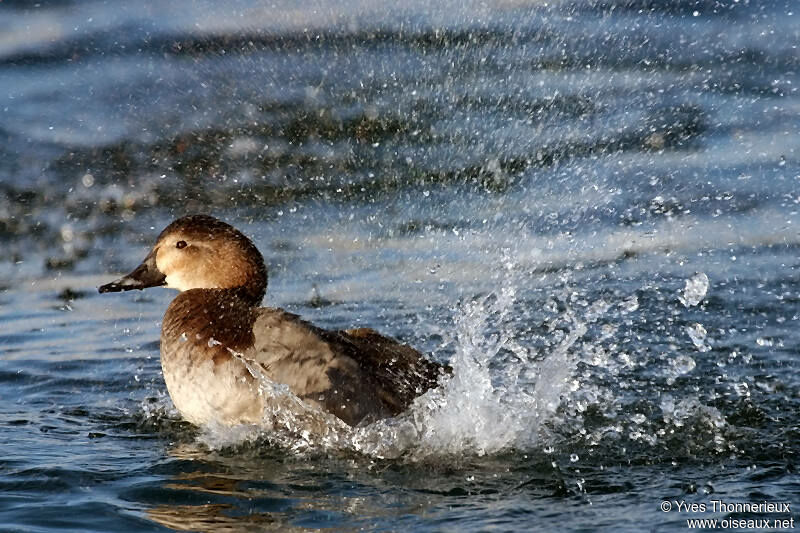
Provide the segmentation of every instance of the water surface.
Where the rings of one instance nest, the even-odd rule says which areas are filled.
[[[800,147],[800,27],[791,1],[444,2],[430,8],[425,2],[240,2],[4,2],[0,8],[0,423],[5,441],[0,459],[0,518],[7,531],[225,531],[337,529],[448,531],[556,529],[685,531],[688,518],[792,519],[799,505],[800,380],[798,376]],[[265,255],[271,273],[267,300],[329,328],[371,326],[454,366],[454,376],[401,417],[352,431],[333,425],[323,432],[302,432],[288,409],[270,418],[272,430],[195,428],[181,420],[166,394],[158,357],[160,319],[173,294],[163,290],[100,296],[95,288],[138,264],[162,227],[178,215],[211,212],[249,234]],[[790,502],[791,513],[682,512],[676,504],[713,502]]]

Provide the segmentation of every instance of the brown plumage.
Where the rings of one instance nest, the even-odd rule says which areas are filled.
[[[259,392],[256,374],[261,373],[275,382],[287,385],[299,398],[332,414],[351,425],[396,415],[406,409],[417,396],[436,386],[439,378],[448,368],[426,359],[417,350],[368,328],[334,331],[323,330],[282,309],[259,307],[267,287],[267,271],[261,255],[249,239],[227,224],[205,214],[179,218],[165,229],[143,263],[127,276],[101,287],[99,292],[111,292],[165,285],[182,291],[167,308],[162,325],[161,358],[165,381],[174,403],[185,418],[195,423],[259,423],[263,415],[265,398]]]

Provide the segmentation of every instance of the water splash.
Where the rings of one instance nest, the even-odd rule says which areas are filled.
[[[517,294],[513,263],[504,258],[505,276],[498,291],[468,301],[453,309],[453,327],[440,332],[454,351],[449,363],[453,369],[452,375],[444,378],[440,386],[419,397],[406,412],[396,417],[353,428],[333,416],[303,402],[284,385],[274,383],[257,367],[242,359],[259,382],[259,393],[267,398],[263,421],[260,425],[235,428],[206,427],[201,439],[210,448],[228,447],[248,440],[263,439],[296,452],[312,450],[348,450],[379,458],[405,457],[415,461],[434,456],[489,454],[512,448],[530,448],[538,445],[547,421],[553,417],[565,397],[575,390],[576,384],[572,378],[578,361],[572,348],[587,331],[586,323],[596,321],[609,306],[604,302],[595,302],[581,319],[571,308],[557,313],[550,326],[554,332],[558,322],[558,332],[539,350],[523,346],[518,339]]]
[[[201,440],[212,449],[229,447],[246,441],[264,439],[271,444],[285,448],[297,453],[301,453],[315,449],[339,449],[347,447],[351,428],[337,417],[303,401],[290,391],[287,385],[274,382],[267,376],[259,365],[253,364],[241,354],[229,349],[231,353],[242,361],[258,382],[258,392],[264,399],[264,410],[260,425],[249,424],[233,427],[213,424],[205,426]]]
[[[455,316],[454,338],[455,352],[451,361],[453,375],[437,389],[430,391],[416,401],[408,413],[396,419],[381,421],[359,431],[355,443],[359,451],[383,457],[406,453],[415,459],[438,455],[486,454],[512,448],[530,448],[539,442],[544,425],[553,415],[571,386],[570,379],[575,368],[570,349],[586,330],[585,326],[572,316],[573,327],[544,359],[517,343],[510,314],[515,302],[515,290],[507,284],[500,292],[468,302]],[[503,364],[494,364],[502,358]]]
[[[598,298],[564,274],[537,294],[523,293],[524,273],[505,253],[499,262],[497,290],[466,301],[453,308],[451,325],[435,332],[444,339],[453,371],[439,386],[419,397],[403,415],[353,428],[329,414],[303,402],[284,385],[272,382],[257,366],[249,365],[267,405],[261,425],[236,427],[205,427],[198,439],[209,448],[216,449],[262,441],[295,452],[354,452],[368,457],[417,461],[432,458],[491,454],[514,449],[539,449],[568,456],[576,452],[573,446],[613,444],[616,449],[621,439],[646,446],[685,445],[674,437],[688,428],[710,436],[708,441],[697,440],[692,446],[699,449],[707,443],[712,452],[726,449],[726,420],[695,391],[673,398],[664,390],[673,390],[678,378],[692,373],[699,364],[676,345],[654,358],[627,348],[638,344],[635,332],[650,325],[641,313],[640,300],[653,301],[645,294],[618,293]],[[701,324],[681,325],[679,308],[662,299],[668,318],[658,331],[673,338],[683,327],[699,352],[711,350]],[[640,383],[636,369],[666,363],[661,392],[650,383]],[[685,301],[698,300],[701,289],[684,290]],[[656,285],[649,285],[637,292],[661,290]],[[661,420],[648,414],[662,411]]]

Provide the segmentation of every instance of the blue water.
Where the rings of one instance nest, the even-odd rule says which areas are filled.
[[[235,531],[311,529],[413,531],[627,530],[686,531],[688,519],[799,519],[800,379],[798,371],[800,303],[800,11],[793,1],[668,1],[364,3],[344,2],[0,2],[0,451],[0,529],[4,531]],[[455,369],[453,377],[398,418],[354,430],[302,431],[287,412],[269,432],[251,428],[196,428],[181,420],[166,394],[158,357],[160,319],[173,294],[166,290],[100,296],[95,288],[137,265],[160,230],[174,217],[208,211],[245,231],[264,253],[271,272],[267,300],[328,328],[369,326],[408,342]],[[713,503],[790,503],[790,512],[712,510]],[[706,511],[681,511],[690,503],[706,504]]]

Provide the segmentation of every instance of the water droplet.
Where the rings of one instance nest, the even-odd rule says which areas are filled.
[[[734,389],[740,397],[749,397],[750,395],[749,386],[744,382],[734,384]]]
[[[686,280],[682,294],[678,298],[684,306],[688,308],[698,304],[705,298],[709,285],[709,279],[705,273],[698,273]]]
[[[633,295],[623,301],[620,306],[623,313],[630,313],[635,311],[639,309],[639,303],[638,299],[636,295]]]
[[[631,418],[632,421],[636,424],[640,424],[644,423],[646,420],[646,416],[640,413],[635,413]]]
[[[573,463],[578,461],[579,460],[579,456],[578,455],[573,453],[573,454],[570,455],[570,461],[573,462]]]
[[[697,349],[702,352],[709,351],[711,348],[704,343],[707,337],[707,332],[703,325],[698,323],[685,327],[690,338]]]
[[[677,376],[685,374],[692,371],[696,367],[696,363],[694,359],[687,355],[679,355],[671,360],[672,374],[673,376]]]
[[[588,322],[592,323],[595,322],[604,316],[604,315],[610,306],[605,300],[599,299],[591,304],[584,315],[584,319]]]
[[[180,335],[179,340],[181,342],[186,342],[188,339],[188,337],[186,333],[184,332]]]
[[[71,225],[66,224],[61,227],[60,231],[63,242],[71,242],[74,238],[74,231]]]
[[[674,398],[670,395],[667,394],[662,397],[660,405],[662,412],[665,416],[665,418],[668,416],[672,416],[675,410],[675,405]]]

